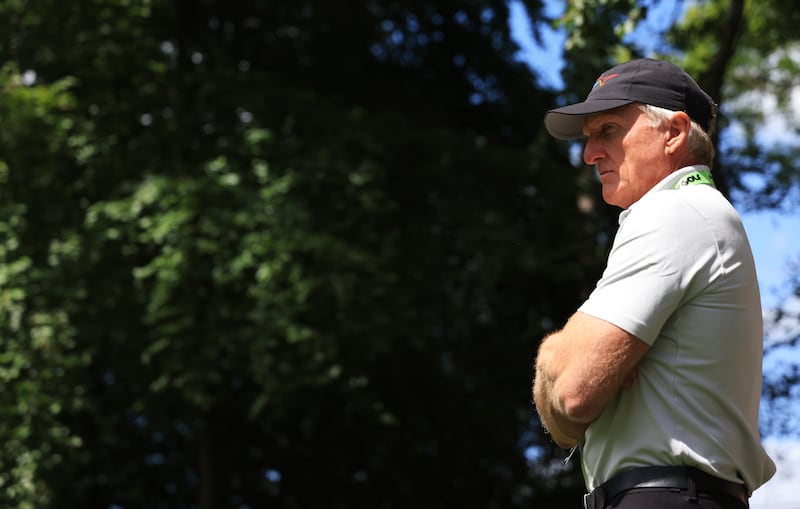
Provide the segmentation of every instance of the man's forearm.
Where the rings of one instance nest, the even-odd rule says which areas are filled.
[[[543,424],[560,446],[569,447],[580,440],[590,423],[601,415],[609,401],[622,389],[631,388],[639,374],[638,365],[651,345],[613,324],[577,311],[567,322],[564,328],[544,338],[538,350],[536,361],[536,372],[533,391],[536,405]]]

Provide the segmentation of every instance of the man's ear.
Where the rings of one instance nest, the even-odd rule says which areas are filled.
[[[666,134],[666,144],[665,149],[668,154],[675,154],[679,148],[688,142],[689,133],[691,126],[691,120],[686,112],[676,111],[671,116],[668,122],[668,128]]]

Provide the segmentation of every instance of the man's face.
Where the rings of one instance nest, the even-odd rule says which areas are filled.
[[[670,173],[671,169],[665,148],[668,126],[664,125],[656,127],[652,126],[645,115],[635,103],[620,108],[587,116],[584,125],[584,132],[588,137],[584,150],[584,160],[587,164],[596,165],[602,186],[603,199],[609,204],[627,208],[638,200],[657,183]]]

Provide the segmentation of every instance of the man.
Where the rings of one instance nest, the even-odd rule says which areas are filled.
[[[612,68],[599,78],[584,102],[548,111],[544,122],[550,134],[559,139],[585,138],[584,162],[597,167],[604,201],[624,209],[604,274],[593,292],[561,330],[545,337],[538,352],[533,394],[542,423],[559,446],[580,448],[582,468],[589,493],[585,498],[586,508],[747,508],[749,495],[773,475],[776,467],[761,447],[758,426],[763,344],[760,298],[753,257],[740,218],[727,200],[714,187],[710,172],[715,150],[709,137],[717,106],[685,71],[666,61],[639,59]]]

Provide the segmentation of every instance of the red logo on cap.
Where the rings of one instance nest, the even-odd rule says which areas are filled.
[[[608,76],[603,77],[603,76],[599,77],[592,87],[592,90],[596,89],[595,88],[603,86],[606,82],[620,75],[617,72],[616,74],[612,74]]]

